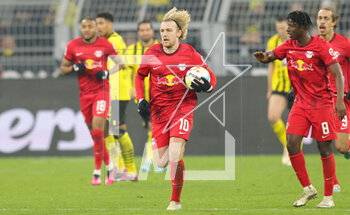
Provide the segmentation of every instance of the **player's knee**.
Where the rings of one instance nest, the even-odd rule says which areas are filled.
[[[121,138],[126,132],[127,131],[123,129],[119,129],[119,131],[118,135],[117,135],[114,137],[118,139]]]
[[[170,143],[169,150],[169,161],[172,162],[178,162],[180,160],[182,145],[181,143],[172,143],[171,145]]]
[[[338,152],[342,154],[344,154],[348,152],[348,145],[347,141],[345,142],[337,139],[336,141],[335,139],[335,147]]]
[[[167,167],[168,163],[168,160],[157,160],[156,163],[158,168],[163,168]]]
[[[291,155],[295,155],[299,153],[300,151],[300,143],[296,142],[298,141],[292,138],[288,138],[287,136],[287,149],[289,154]]]
[[[279,121],[279,117],[275,114],[268,114],[268,120],[271,125],[273,125]]]

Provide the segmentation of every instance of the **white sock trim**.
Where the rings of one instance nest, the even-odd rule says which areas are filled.
[[[101,169],[96,169],[93,171],[93,175],[101,175]]]

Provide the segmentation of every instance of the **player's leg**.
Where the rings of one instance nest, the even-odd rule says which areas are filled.
[[[318,148],[321,156],[323,170],[324,182],[324,197],[322,201],[316,206],[319,207],[326,208],[335,206],[333,200],[333,188],[334,184],[335,168],[335,164],[334,155],[332,151],[332,145],[331,140],[329,141],[323,141],[321,142],[317,141]]]
[[[95,97],[92,110],[92,135],[94,142],[94,147],[95,159],[97,164],[96,168],[96,175],[101,172],[102,161],[104,161],[107,167],[107,171],[106,184],[112,184],[113,182],[112,173],[114,166],[112,162],[110,162],[109,155],[107,150],[105,141],[104,136],[104,132],[109,109],[109,95],[104,92],[101,92]]]
[[[180,201],[180,197],[184,181],[184,177],[185,167],[183,159],[184,152],[186,143],[189,137],[192,128],[193,122],[193,113],[185,117],[179,116],[175,116],[173,121],[174,125],[170,130],[169,156],[170,170],[170,174],[172,182],[172,196],[170,204],[167,210],[177,210],[182,208]],[[189,112],[194,109],[190,106],[184,106],[180,107],[183,113]]]
[[[282,164],[290,166],[291,165],[286,147],[286,130],[285,125],[281,118],[283,113],[287,106],[287,97],[281,94],[273,93],[270,98],[268,104],[268,119],[272,127],[275,134],[283,146],[283,149]]]
[[[336,115],[334,116],[336,128],[338,138],[334,140],[335,144],[335,147],[338,152],[344,154],[348,152],[349,137],[350,129],[348,121],[349,120],[346,114],[342,121],[338,119],[338,115]],[[340,185],[335,173],[334,177],[334,181],[333,192],[335,192],[336,193],[341,191]],[[346,101],[344,101],[347,109],[349,109],[348,106],[349,106]],[[334,96],[333,101],[336,102],[337,97],[335,97]]]
[[[348,152],[349,136],[349,134],[347,133],[337,132],[338,139],[335,139],[335,147],[338,152],[344,154]],[[335,192],[336,193],[341,191],[340,183],[339,182],[336,176],[336,174],[335,172],[334,179],[334,183],[333,192]]]
[[[301,150],[301,143],[304,136],[306,136],[311,124],[308,120],[306,116],[307,114],[305,110],[299,107],[293,106],[288,118],[287,137],[287,147],[291,163],[298,179],[303,188],[303,192],[299,199],[292,204],[296,207],[303,206],[311,199],[317,197],[317,193],[316,189],[312,186],[306,169],[304,156]]]
[[[313,131],[312,135],[317,141],[318,148],[321,156],[323,170],[324,182],[324,197],[322,201],[316,207],[334,207],[333,196],[333,190],[335,170],[335,164],[334,157],[332,149],[332,140],[337,139],[336,126],[336,121],[334,117],[334,108],[329,108],[327,109],[313,110],[309,115],[312,122]]]
[[[145,145],[146,156],[146,160],[141,168],[141,170],[145,172],[149,172],[150,171],[153,158],[152,141],[152,124],[149,120],[149,122],[144,122],[142,123],[147,123],[147,133],[148,137],[146,142]]]
[[[129,101],[119,101],[120,114],[118,115],[120,116],[119,123],[119,134],[114,137],[117,138],[120,145],[121,152],[127,172],[126,176],[120,179],[121,180],[128,180],[137,181],[136,164],[135,166],[134,155],[134,149],[132,141],[127,131],[126,120],[126,108]]]
[[[184,164],[183,157],[186,140],[182,138],[176,137],[172,137],[170,138],[169,149],[169,155],[170,171],[170,175],[172,183],[172,192],[171,201],[169,206],[166,210],[177,210],[182,209],[182,207],[180,203],[180,198],[184,180],[185,165]]]

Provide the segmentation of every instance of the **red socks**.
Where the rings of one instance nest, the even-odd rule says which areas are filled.
[[[329,196],[333,195],[333,190],[335,171],[335,165],[334,154],[324,158],[321,158],[322,162],[323,171],[324,179],[324,196]]]
[[[301,150],[298,154],[294,155],[289,155],[290,159],[291,162],[295,172],[302,186],[305,187],[311,185],[308,174],[306,169],[304,156]]]
[[[172,194],[171,201],[181,202],[180,201],[180,197],[183,185],[185,168],[184,164],[183,159],[178,162],[170,162],[170,175],[172,183]]]
[[[93,147],[94,151],[95,163],[95,169],[101,169],[102,161],[103,158],[107,166],[109,163],[109,155],[107,150],[105,146],[104,134],[103,130],[99,129],[93,129],[91,133],[92,137],[94,141],[94,145]]]

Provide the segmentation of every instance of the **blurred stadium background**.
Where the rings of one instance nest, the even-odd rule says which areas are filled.
[[[267,66],[260,64],[253,58],[252,51],[265,50],[267,39],[275,33],[274,23],[276,15],[285,14],[296,9],[303,9],[311,15],[314,25],[317,12],[322,5],[333,5],[340,15],[339,26],[336,31],[350,38],[350,0],[303,0],[293,1],[269,0],[109,0],[0,0],[0,152],[1,156],[64,155],[92,155],[92,144],[79,111],[77,80],[75,76],[61,77],[59,67],[66,45],[71,39],[79,36],[79,23],[82,18],[88,16],[95,16],[97,12],[104,10],[111,11],[115,16],[115,30],[122,35],[128,46],[137,40],[136,30],[137,22],[146,19],[151,20],[156,31],[164,14],[175,5],[179,9],[187,9],[193,18],[189,26],[189,36],[186,42],[192,45],[201,53],[206,56],[220,33],[225,32],[226,46],[216,48],[208,61],[219,78],[219,87],[242,71],[241,67],[224,68],[222,64],[224,58],[226,64],[250,64],[254,66],[229,89],[231,94],[226,96],[226,121],[233,121],[231,129],[240,144],[236,151],[246,154],[281,154],[282,148],[270,127],[266,115],[266,84]],[[195,129],[191,137],[203,145],[200,150],[189,145],[186,154],[223,154],[223,146],[213,147],[212,143],[223,138],[216,123],[207,123],[208,112],[199,110],[196,118],[198,125],[208,124],[207,133],[201,129]],[[142,155],[146,134],[141,125],[140,117],[136,114],[136,106],[129,103],[128,116],[128,129],[134,142],[136,155]],[[305,146],[304,151],[316,152],[316,146]],[[315,34],[317,29],[313,28],[311,33]],[[157,31],[155,37],[160,37]]]

